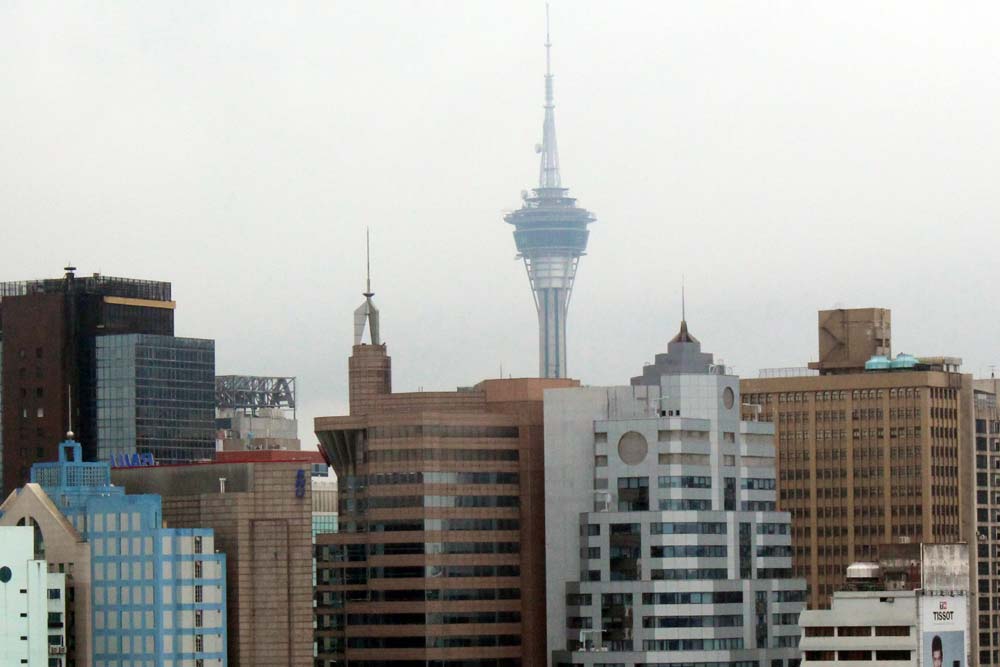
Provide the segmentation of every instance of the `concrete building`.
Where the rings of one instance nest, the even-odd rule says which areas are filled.
[[[877,559],[878,545],[904,538],[914,542],[975,541],[972,488],[973,448],[972,377],[959,372],[960,359],[949,357],[914,357],[902,353],[891,359],[891,319],[888,309],[828,310],[819,312],[819,361],[810,365],[810,375],[797,374],[741,380],[744,415],[774,424],[778,475],[778,506],[792,516],[793,567],[796,575],[808,579],[810,608],[829,607],[832,593],[843,586],[846,567],[853,562]]]
[[[316,418],[315,427],[324,454],[336,472],[339,485],[339,532],[317,536],[317,667],[350,664],[356,666],[512,667],[545,664],[545,607],[542,445],[542,392],[548,388],[576,386],[576,381],[561,379],[488,380],[468,389],[451,392],[392,393],[389,356],[380,339],[369,286],[349,364],[350,416]],[[371,344],[361,344],[366,322],[371,327]]]
[[[827,667],[874,662],[881,667],[929,667],[933,666],[964,667],[978,663],[969,661],[969,641],[968,549],[965,544],[914,545],[922,552],[917,559],[920,574],[914,586],[886,589],[879,563],[855,563],[846,572],[846,590],[834,592],[830,609],[804,611],[801,615],[802,637],[800,644],[804,666]]]
[[[35,532],[31,526],[0,526],[0,665],[27,665],[31,667],[63,667],[65,652],[65,635],[61,602],[65,597],[62,574],[49,574],[46,560],[36,557]]]
[[[974,544],[975,548],[971,549],[974,586],[971,591],[973,603],[972,612],[975,619],[975,630],[971,636],[980,667],[994,667],[1000,664],[1000,409],[997,404],[1000,381],[994,379],[974,380],[974,396],[975,466],[974,487],[968,490],[974,494],[976,532]]]
[[[545,392],[545,465],[546,581],[548,648],[556,667],[637,666],[678,664],[797,666],[798,618],[805,601],[805,581],[791,577],[790,515],[776,510],[773,425],[740,419],[739,379],[714,363],[681,321],[681,331],[630,386],[553,389]]]
[[[215,377],[216,427],[218,431],[217,448],[221,451],[242,451],[264,449],[301,450],[296,414],[295,377],[234,376],[234,375]]]
[[[567,377],[566,324],[569,304],[579,260],[586,250],[589,233],[586,227],[597,219],[592,213],[577,206],[576,199],[568,196],[568,188],[562,186],[554,115],[553,79],[547,26],[546,45],[545,106],[542,143],[535,148],[540,155],[538,187],[522,192],[522,207],[505,215],[505,221],[514,226],[514,235],[518,256],[524,262],[537,311],[539,326],[539,376],[547,378]]]
[[[309,480],[313,465],[321,460],[317,452],[265,451],[218,452],[215,461],[198,464],[112,470],[112,481],[129,492],[161,495],[163,517],[171,526],[186,527],[204,526],[214,531],[215,548],[227,558],[228,650],[230,664],[242,667],[298,667],[312,663],[313,608],[311,526],[312,501]]]
[[[67,577],[67,665],[103,667],[178,667],[188,660],[206,667],[226,665],[225,556],[215,552],[212,530],[164,528],[159,496],[126,496],[123,489],[112,485],[108,462],[83,463],[80,443],[68,440],[60,444],[58,462],[34,464],[30,483],[11,493],[1,507],[0,525],[25,525],[35,527],[35,553],[44,553],[51,567]]]
[[[67,267],[64,278],[0,283],[0,440],[3,486],[5,494],[28,481],[30,466],[37,461],[56,460],[56,444],[71,422],[83,444],[88,461],[97,458],[97,363],[95,342],[99,337],[133,333],[172,336],[174,332],[174,307],[169,283],[103,276],[76,277],[75,267]]]
[[[214,411],[214,392],[215,354],[214,341],[161,335],[129,334],[97,337],[96,342],[97,399],[96,404],[97,430],[97,460],[111,460],[117,456],[136,454],[152,454],[159,463],[178,463],[211,459],[215,450]]]

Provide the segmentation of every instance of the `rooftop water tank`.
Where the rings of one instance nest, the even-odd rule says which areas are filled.
[[[886,370],[890,368],[892,363],[888,357],[881,355],[874,355],[865,364],[865,371],[876,370]]]
[[[913,368],[920,362],[917,358],[911,355],[903,353],[900,353],[895,359],[891,361],[890,367],[893,369],[898,369]]]

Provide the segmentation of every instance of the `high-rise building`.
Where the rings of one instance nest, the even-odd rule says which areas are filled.
[[[312,509],[310,481],[313,465],[322,461],[318,452],[262,450],[218,452],[213,462],[141,468],[119,468],[112,471],[113,482],[131,493],[149,493],[161,495],[163,517],[171,526],[212,528],[216,546],[227,558],[228,628],[228,652],[230,664],[257,667],[299,667],[310,664],[313,658]]]
[[[339,489],[339,532],[317,535],[316,667],[330,667],[347,663],[361,667],[425,666],[510,667],[545,665],[545,605],[542,452],[542,396],[544,389],[577,386],[577,381],[564,379],[487,380],[473,387],[451,392],[392,393],[386,345],[379,340],[368,288],[349,365],[350,416],[316,418],[315,427],[324,454],[337,473]],[[361,343],[365,324],[371,325],[371,344]]]
[[[76,277],[75,267],[67,267],[64,278],[0,283],[0,436],[3,488],[7,491],[27,482],[32,462],[56,459],[56,443],[69,424],[84,445],[88,461],[97,457],[97,354],[95,340],[101,336],[134,333],[173,336],[174,328],[170,283],[101,276]]]
[[[597,219],[592,213],[577,206],[576,200],[568,195],[568,188],[562,186],[554,114],[553,77],[551,69],[551,44],[547,25],[546,38],[545,108],[542,143],[535,148],[540,153],[539,186],[522,194],[522,207],[505,215],[505,221],[514,226],[514,236],[519,258],[523,259],[537,310],[539,326],[539,376],[547,378],[567,377],[566,348],[566,319],[579,259],[585,253],[589,232],[586,227]]]
[[[216,551],[213,531],[202,528],[166,528],[158,495],[126,495],[123,488],[111,484],[110,464],[106,462],[83,462],[80,443],[69,440],[60,443],[58,462],[34,464],[31,470],[31,482],[11,493],[0,508],[0,526],[24,525],[34,527],[36,557],[43,554],[50,566],[66,576],[67,600],[67,665],[102,667],[131,665],[176,666],[189,662],[206,667],[226,666],[226,556]]]
[[[215,352],[213,340],[144,334],[127,334],[96,337],[96,377],[97,459],[110,461],[116,456],[135,454],[152,454],[160,463],[179,463],[211,459],[215,451],[214,392]]]
[[[819,312],[820,361],[800,372],[762,373],[762,378],[741,380],[744,415],[774,423],[780,509],[791,512],[794,572],[809,582],[809,607],[828,607],[832,593],[843,586],[846,567],[853,562],[878,559],[878,545],[903,540],[914,542],[975,542],[972,488],[972,377],[959,372],[961,360],[953,357],[916,357],[902,353],[891,359],[890,314],[885,309],[830,310]]]
[[[234,375],[215,377],[216,426],[221,451],[269,449],[301,450],[296,415],[295,377],[234,376]]]
[[[805,600],[805,582],[792,576],[789,514],[776,509],[773,425],[741,418],[739,380],[705,353],[682,320],[680,332],[630,386],[551,390],[545,394],[545,519],[549,649],[555,666],[721,665],[798,667],[798,617]]]
[[[22,665],[29,667],[64,667],[66,650],[64,620],[65,598],[65,574],[48,572],[48,562],[36,554],[34,531],[31,526],[2,526],[0,530],[0,664],[13,666]]]
[[[1000,665],[1000,407],[997,402],[1000,395],[1000,380],[994,379],[974,380],[975,467],[974,482],[974,499],[976,531],[975,540],[971,541],[972,571],[976,577],[970,592],[973,600],[972,613],[975,620],[974,630],[971,638],[980,667],[995,667]]]

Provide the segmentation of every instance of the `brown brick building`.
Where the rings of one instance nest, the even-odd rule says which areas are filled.
[[[312,464],[322,460],[316,452],[272,451],[220,452],[215,463],[112,470],[112,483],[125,487],[128,493],[152,493],[162,495],[163,519],[173,527],[213,528],[216,547],[227,556],[228,664],[243,667],[300,667],[311,663],[313,654],[312,569],[311,519],[312,509],[310,481]]]
[[[794,375],[741,380],[745,416],[774,422],[776,431],[779,508],[792,514],[793,567],[796,575],[808,579],[810,608],[828,607],[831,594],[843,586],[845,569],[851,562],[878,560],[878,544],[897,542],[975,542],[972,502],[972,376],[957,372],[960,360],[953,358],[916,358],[902,354],[890,360],[890,314],[884,309],[823,311],[819,313],[820,361],[809,365],[819,375]]]
[[[390,359],[377,339],[374,345],[355,345],[349,362],[351,416],[317,418],[315,425],[322,449],[339,477],[340,533],[317,536],[317,667],[346,664],[357,666],[509,667],[546,664],[545,621],[543,449],[542,393],[547,388],[577,386],[577,381],[562,379],[488,380],[454,392],[391,393]]]

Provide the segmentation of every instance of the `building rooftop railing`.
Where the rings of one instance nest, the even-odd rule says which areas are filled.
[[[79,293],[163,301],[171,301],[171,283],[166,282],[107,276],[95,273],[91,276],[81,276],[74,279],[74,291]],[[63,293],[66,289],[66,278],[0,282],[0,298],[40,294],[54,294]]]

